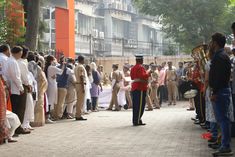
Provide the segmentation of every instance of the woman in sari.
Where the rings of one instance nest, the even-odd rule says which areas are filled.
[[[4,140],[8,138],[7,136],[8,134],[8,130],[6,124],[6,98],[4,86],[0,75],[0,143],[1,145],[4,141]]]
[[[44,70],[44,58],[41,56],[39,56],[39,58],[38,62],[37,62],[39,66],[38,65],[37,76],[38,94],[38,99],[35,106],[34,112],[35,116],[34,121],[32,125],[35,127],[39,127],[44,125],[45,123],[45,118],[44,101],[45,95],[48,85],[47,80],[45,74],[43,70]]]

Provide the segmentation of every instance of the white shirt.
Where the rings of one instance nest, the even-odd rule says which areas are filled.
[[[50,65],[48,68],[47,75],[49,85],[50,84],[52,84],[57,85],[56,78],[57,73],[59,75],[61,75],[63,72],[63,70],[56,67],[57,66]]]
[[[29,85],[29,81],[28,74],[29,76],[28,63],[26,59],[24,59],[21,58],[17,60],[20,70],[21,74],[21,79],[23,84],[27,86]]]
[[[7,81],[6,74],[7,64],[8,56],[4,55],[6,54],[0,53],[0,75],[2,75],[4,80]]]
[[[11,94],[13,94],[20,95],[20,91],[23,91],[24,90],[21,79],[21,74],[18,63],[17,62],[16,60],[12,55],[8,60],[7,64],[6,75],[7,76],[9,81],[10,81]]]

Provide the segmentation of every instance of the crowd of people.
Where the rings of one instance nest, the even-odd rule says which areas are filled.
[[[168,106],[177,104],[177,100],[185,100],[184,93],[191,88],[196,90],[195,96],[190,98],[188,111],[192,111],[196,110],[196,117],[192,118],[195,124],[199,124],[204,128],[209,129],[211,136],[209,147],[218,149],[217,154],[224,153],[231,153],[230,145],[231,137],[230,121],[234,120],[233,105],[235,101],[230,101],[230,93],[233,100],[235,100],[234,88],[235,70],[231,70],[234,63],[234,57],[229,58],[230,54],[226,53],[224,47],[227,40],[223,34],[217,33],[212,36],[207,56],[208,60],[204,66],[199,58],[195,57],[193,61],[185,63],[181,62],[178,63],[178,68],[174,67],[171,61],[160,64],[153,63],[147,64],[143,64],[143,58],[139,56],[136,60],[136,65],[124,64],[121,71],[118,64],[113,64],[109,79],[111,86],[111,98],[109,106],[106,110],[115,111],[120,111],[122,108],[127,109],[133,108],[133,126],[143,125],[141,118],[144,111],[153,111],[153,109],[160,109],[164,101],[168,102]],[[82,115],[98,111],[99,96],[106,81],[102,65],[97,66],[94,61],[89,64],[85,64],[85,57],[80,55],[77,59],[61,57],[57,60],[54,56],[30,51],[26,46],[15,46],[11,48],[6,44],[2,44],[0,48],[0,144],[6,142],[18,142],[14,139],[20,134],[29,134],[36,127],[42,126],[46,123],[51,124],[58,120],[65,119],[74,119],[80,121],[88,120]],[[135,104],[142,100],[144,109],[136,108]],[[233,23],[232,28],[235,37],[235,23]],[[143,72],[143,76],[140,76],[138,69]],[[231,54],[235,56],[235,50],[233,49]],[[139,91],[144,91],[143,101],[142,99],[142,93]],[[230,89],[230,88],[232,88],[232,95]],[[145,102],[147,107],[145,110]]]
[[[188,111],[196,111],[196,117],[192,119],[195,124],[199,124],[203,129],[207,129],[208,146],[217,151],[212,154],[215,156],[232,156],[233,154],[230,144],[231,142],[232,130],[234,130],[234,117],[235,97],[234,90],[235,76],[234,63],[235,49],[225,48],[226,38],[222,33],[216,33],[211,36],[211,42],[207,45],[200,45],[193,50],[193,61],[188,62],[185,67],[182,62],[179,63],[179,67],[177,70],[172,66],[172,62],[168,62],[168,66],[166,67],[164,62],[162,65],[154,65],[154,63],[150,63],[150,65],[143,65],[143,56],[136,55],[136,65],[130,68],[130,73],[128,67],[129,65],[124,66],[123,75],[118,69],[118,65],[113,65],[112,82],[112,97],[109,108],[106,110],[112,110],[114,104],[115,106],[114,111],[119,111],[122,103],[118,101],[119,94],[121,90],[126,91],[123,95],[127,101],[128,105],[127,107],[133,107],[133,125],[136,126],[145,125],[141,119],[145,108],[145,104],[147,104],[148,111],[153,110],[153,107],[160,109],[163,97],[167,90],[168,96],[168,105],[176,105],[176,97],[180,98],[183,96],[189,98],[189,106]],[[128,100],[130,93],[128,89],[128,80],[131,80],[131,91],[132,99]],[[231,27],[235,38],[235,23],[233,23]],[[127,79],[130,75],[131,79]],[[232,44],[235,48],[235,43]],[[121,81],[125,82],[120,84]]]
[[[218,150],[212,155],[217,156],[224,155],[229,156],[233,155],[230,144],[231,142],[231,135],[234,134],[234,119],[235,111],[234,113],[235,101],[234,93],[235,85],[234,87],[235,79],[234,61],[235,51],[235,43],[233,43],[234,48],[232,49],[225,47],[226,41],[226,37],[220,33],[216,33],[211,36],[211,41],[208,46],[209,48],[208,53],[204,55],[206,55],[206,62],[203,63],[202,58],[194,56],[194,63],[189,63],[189,69],[186,75],[187,81],[191,87],[189,88],[196,90],[195,97],[188,100],[190,104],[189,110],[193,110],[196,109],[196,117],[191,119],[194,121],[194,124],[199,124],[203,129],[207,129],[209,131],[207,133],[203,134],[204,138],[208,139],[208,146],[213,149]],[[231,27],[235,38],[235,23],[233,23]],[[201,48],[203,49],[203,45]]]
[[[74,119],[80,121],[88,120],[82,117],[90,111],[97,112],[98,95],[102,90],[101,79],[102,67],[100,67],[101,71],[99,72],[95,63],[94,62],[84,66],[85,57],[81,56],[78,57],[78,61],[75,65],[75,60],[71,58],[60,57],[58,63],[54,56],[50,55],[39,54],[31,51],[25,46],[16,46],[11,49],[8,44],[2,44],[0,48],[0,96],[0,143],[7,142],[18,142],[12,137],[16,137],[20,134],[29,134],[36,127],[42,126],[46,123],[50,124],[61,119]]]
[[[148,79],[147,92],[146,97],[147,111],[151,111],[154,109],[159,109],[162,105],[163,101],[166,102],[168,101],[168,105],[176,105],[176,100],[182,100],[183,98],[179,91],[178,93],[178,88],[185,73],[186,72],[182,62],[179,62],[179,68],[174,67],[171,61],[167,62],[163,62],[162,64],[158,65],[154,63],[146,64],[142,64],[147,73],[152,73]],[[131,89],[131,83],[133,83],[133,79],[131,77],[130,72],[134,65],[124,64],[123,70],[119,70],[117,63],[112,65],[113,70],[110,75],[110,79],[112,86],[112,98],[109,106],[107,110],[111,110],[118,111],[123,107],[125,109],[132,108]],[[113,110],[113,105],[115,107]]]
[[[67,119],[86,120],[82,115],[98,111],[98,98],[103,89],[102,85],[106,84],[102,64],[97,67],[96,63],[85,64],[85,58],[82,56],[78,56],[77,60],[70,58],[66,58],[62,56],[57,60],[54,56],[30,51],[26,46],[16,46],[11,48],[6,44],[0,45],[0,53],[1,99],[1,124],[1,136],[0,141],[2,144],[6,138],[10,142],[16,142],[15,138],[20,134],[29,134],[36,127],[42,126],[46,123],[51,124],[58,120]],[[145,70],[152,73],[148,80],[148,90],[146,99],[147,105],[147,111],[151,111],[154,109],[160,109],[163,102],[169,98],[169,105],[176,105],[176,101],[178,93],[177,87],[184,73],[183,66],[181,62],[178,69],[172,66],[172,62],[164,63],[157,65],[153,63],[144,65]],[[118,70],[118,64],[113,64],[113,70],[110,74],[109,79],[111,86],[111,91],[112,95],[109,106],[106,110],[120,111],[122,107],[126,109],[133,107],[131,92],[131,84],[132,80],[130,75],[130,71],[133,66],[125,63],[122,70]]]

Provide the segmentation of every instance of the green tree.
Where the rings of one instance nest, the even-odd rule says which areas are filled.
[[[173,0],[134,0],[140,11],[144,13],[149,15],[162,17],[161,21],[163,25],[163,29],[166,33],[167,37],[173,38],[177,42],[184,46],[187,50],[191,49],[197,45],[203,43],[207,43],[210,39],[211,35],[215,32],[221,32],[226,34],[230,34],[231,30],[230,29],[231,21],[235,19],[235,9],[234,0]]]
[[[169,45],[164,49],[163,50],[163,55],[168,56],[176,55],[176,51],[177,51],[175,47],[173,45]]]
[[[230,6],[235,6],[235,0],[230,0]]]
[[[20,0],[0,0],[0,13],[1,11],[0,18],[0,43],[7,43],[11,45],[12,46],[16,44],[20,44],[24,43],[24,38],[25,28],[19,23],[21,22],[18,16],[18,15],[23,13],[21,9],[20,10],[21,2]],[[15,4],[19,7],[14,7],[13,3],[14,4]]]
[[[5,19],[1,19],[0,22],[0,43],[6,43],[7,41],[7,23]]]

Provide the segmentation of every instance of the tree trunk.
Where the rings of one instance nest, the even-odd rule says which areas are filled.
[[[25,45],[30,48],[29,49],[33,51],[37,50],[37,46],[38,34],[39,27],[40,11],[40,0],[29,0],[27,4],[27,21],[26,32],[26,36]]]

